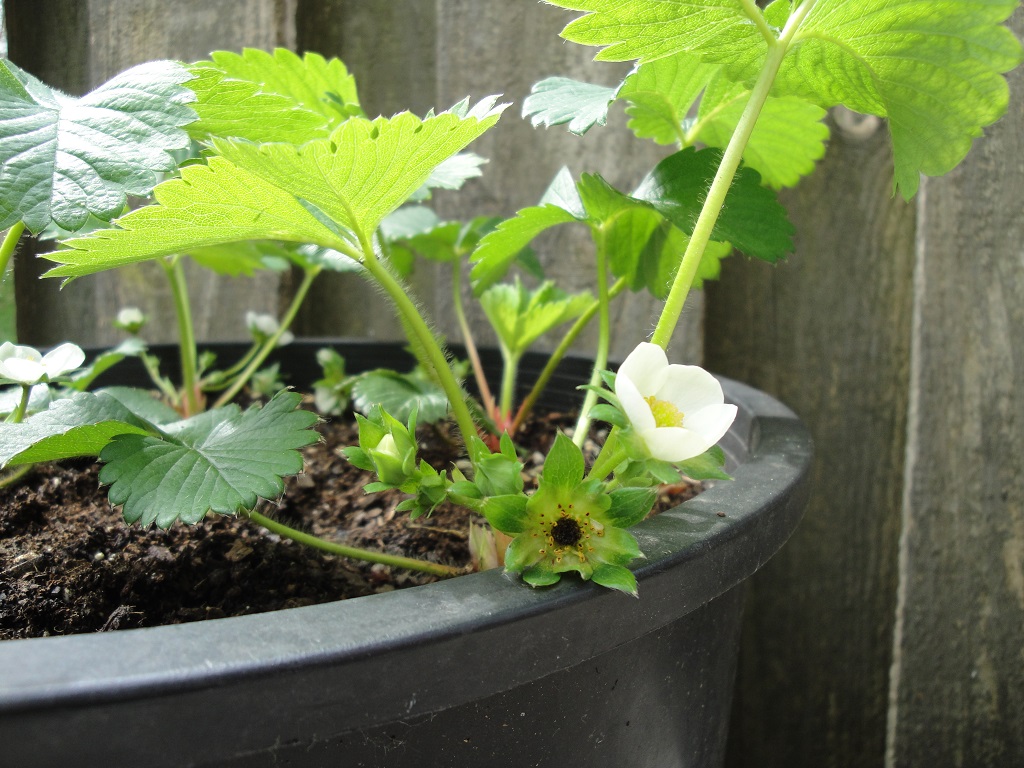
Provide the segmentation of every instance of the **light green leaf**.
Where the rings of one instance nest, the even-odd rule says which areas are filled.
[[[290,250],[275,242],[264,240],[255,240],[226,243],[191,249],[188,254],[193,261],[217,273],[231,277],[252,276],[258,271],[265,269],[273,269],[283,261],[291,261],[293,256]]]
[[[1002,75],[1022,62],[1021,45],[1003,23],[1018,6],[1018,0],[823,0],[812,4],[773,3],[768,10],[770,26],[751,4],[736,0],[717,0],[713,3],[690,0],[548,0],[553,4],[588,13],[565,27],[563,37],[588,45],[604,46],[597,59],[651,61],[685,51],[693,54],[701,63],[718,65],[728,81],[751,87],[765,62],[768,43],[765,34],[776,35],[792,14],[808,12],[795,30],[774,84],[774,96],[799,96],[825,109],[840,103],[855,111],[888,118],[893,141],[897,187],[907,199],[918,189],[920,173],[939,176],[957,165],[983,130],[1006,112],[1009,90]]]
[[[610,104],[614,101],[617,88],[590,84],[562,77],[550,77],[535,84],[523,103],[523,118],[530,118],[532,126],[549,127],[568,123],[568,131],[581,136],[595,125],[605,125]]]
[[[233,163],[314,206],[339,225],[368,237],[374,232],[382,219],[408,200],[430,177],[439,164],[464,148],[496,122],[506,105],[494,106],[495,98],[488,98],[477,104],[465,118],[447,112],[423,120],[409,113],[372,120],[351,118],[334,131],[329,139],[311,141],[299,147],[285,144],[252,144],[234,141],[215,140],[215,150]]]
[[[941,175],[956,167],[985,128],[1006,112],[1009,93],[1004,74],[1022,61],[1021,46],[1010,30],[1000,25],[1018,6],[1017,0],[868,0],[856,3],[823,0],[810,12],[781,68],[776,83],[777,90],[806,98],[826,108],[841,103],[855,111],[887,117],[893,142],[897,187],[908,200],[919,187],[919,174]]]
[[[654,60],[684,50],[699,52],[704,62],[727,63],[734,71],[743,72],[759,69],[767,48],[767,42],[751,19],[742,0],[595,0],[546,0],[550,4],[588,14],[568,24],[560,35],[565,39],[586,45],[604,47],[595,58],[603,61]]]
[[[702,64],[693,55],[682,53],[642,65],[625,80],[619,94],[631,104],[626,111],[632,117],[628,125],[640,138],[651,138],[662,144],[680,143],[684,146],[699,144],[724,149],[731,138],[750,95],[749,89],[720,75],[720,67]],[[811,173],[816,161],[823,156],[829,132],[822,120],[826,114],[823,109],[802,99],[791,97],[768,97],[743,155],[744,163],[760,173],[765,183],[776,188],[795,185],[801,176]],[[700,104],[696,118],[688,117],[699,96]]]
[[[259,142],[278,141],[300,143],[315,138],[324,138],[340,123],[352,116],[362,116],[354,79],[339,59],[326,60],[316,53],[306,53],[302,58],[287,49],[278,48],[272,53],[247,47],[241,54],[221,50],[211,54],[212,61],[200,62],[189,67],[197,78],[188,84],[198,97],[195,107],[200,119],[188,129],[195,138],[202,139],[212,136],[243,138]]]
[[[53,90],[7,61],[0,63],[0,231],[21,220],[35,234],[51,223],[74,232],[87,223],[90,214],[106,222],[124,210],[128,195],[147,195],[158,180],[158,173],[172,171],[176,165],[169,151],[188,147],[189,139],[182,127],[196,118],[188,104],[194,97],[183,85],[192,75],[180,64],[165,61],[148,63],[129,69],[83,97],[74,98]]]
[[[444,160],[433,170],[421,189],[421,195],[423,189],[429,190],[434,189],[459,190],[468,179],[482,177],[481,166],[490,161],[472,152],[461,152]]]
[[[54,401],[48,410],[40,412],[18,424],[0,423],[0,466],[35,463],[84,456],[98,456],[103,448],[116,436],[122,434],[147,434],[151,428],[111,395],[102,393],[76,393],[72,397]]]
[[[622,528],[628,528],[641,522],[650,512],[656,499],[657,493],[654,488],[639,488],[632,487],[616,489],[609,494],[612,500],[610,508],[603,514],[612,525]]]
[[[110,485],[109,496],[112,505],[122,505],[125,521],[167,527],[179,518],[186,523],[196,523],[210,511],[228,515],[254,507],[259,498],[274,498],[283,491],[283,477],[301,471],[303,463],[298,449],[319,439],[317,433],[309,428],[316,422],[315,414],[297,409],[302,398],[294,392],[276,394],[263,408],[254,407],[242,413],[235,405],[211,411],[167,427],[161,437],[137,434],[117,436],[99,456],[106,464],[100,472],[100,482]]]
[[[569,295],[558,289],[549,280],[531,292],[517,280],[511,284],[506,283],[494,285],[480,296],[480,304],[503,346],[515,357],[519,357],[542,335],[562,324],[578,317],[589,308],[593,301],[588,293]]]
[[[255,175],[219,157],[211,157],[208,165],[193,165],[182,169],[182,177],[160,184],[154,192],[157,204],[141,208],[116,221],[118,228],[97,231],[86,237],[70,240],[64,244],[67,249],[42,255],[63,265],[48,271],[47,276],[76,277],[137,262],[193,250],[200,247],[256,239],[268,239],[320,244],[331,247],[347,247],[346,243],[309,213],[293,196]]]
[[[407,422],[414,410],[420,423],[435,423],[445,419],[448,409],[448,400],[443,390],[423,374],[401,374],[394,371],[378,369],[357,378],[352,388],[352,395],[355,407],[363,413],[368,415],[377,404],[400,422]]]
[[[483,238],[471,259],[474,265],[471,271],[471,278],[474,283],[474,291],[478,295],[504,277],[520,252],[540,233],[554,226],[579,220],[573,213],[557,205],[549,204],[521,209],[516,216],[501,223],[490,233]]]

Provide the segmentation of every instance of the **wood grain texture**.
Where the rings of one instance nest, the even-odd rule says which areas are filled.
[[[300,4],[297,25],[300,47],[342,57],[357,78],[364,103],[369,114],[389,114],[408,108],[421,113],[429,107],[447,108],[469,94],[475,99],[497,92],[513,103],[497,125],[470,148],[490,160],[482,176],[457,193],[441,193],[434,198],[438,209],[446,217],[466,218],[482,214],[508,216],[521,208],[535,204],[559,168],[566,164],[575,174],[598,171],[614,184],[629,190],[667,151],[626,133],[620,109],[613,128],[596,128],[583,138],[570,135],[562,128],[536,130],[520,117],[522,102],[534,82],[554,74],[608,84],[617,83],[629,70],[622,65],[594,64],[594,51],[565,44],[557,34],[573,16],[538,3],[497,0],[317,0]],[[317,289],[322,300],[311,302],[299,329],[304,333],[398,338],[398,325],[367,311],[368,292],[356,277],[327,277]],[[593,289],[593,258],[588,237],[582,229],[561,228],[538,242],[538,250],[549,275],[567,290]],[[614,351],[620,358],[648,335],[657,316],[657,303],[643,295],[621,296],[613,312]],[[439,331],[457,339],[448,271],[421,264],[413,281],[414,291],[434,315]],[[700,356],[701,297],[695,296],[685,315],[672,350],[674,359],[698,360]],[[480,312],[470,320],[485,344],[492,339]],[[581,351],[592,349],[593,333],[580,344]]]
[[[753,579],[742,649],[728,763],[733,768],[814,768],[880,765],[883,755],[891,639],[897,577],[896,561],[907,391],[915,209],[892,198],[891,156],[886,134],[870,131],[835,131],[827,153],[816,174],[782,197],[797,229],[796,254],[776,268],[734,257],[726,261],[722,282],[708,286],[706,361],[710,368],[767,390],[791,406],[807,422],[816,442],[812,497],[803,522],[788,545]]]
[[[51,85],[75,94],[84,93],[126,68],[148,60],[166,58],[194,61],[205,58],[212,50],[251,46],[265,48],[293,44],[294,0],[179,0],[173,4],[157,0],[6,0],[11,60]],[[145,337],[152,342],[176,339],[176,322],[163,270],[152,264],[135,266],[79,280],[60,292],[57,281],[36,279],[49,265],[35,258],[30,247],[19,253],[16,275],[19,311],[19,339],[42,346],[72,338],[80,344],[110,344],[121,337],[110,325],[120,307],[139,306],[152,318]],[[278,311],[278,278],[268,274],[252,280],[230,280],[199,269],[188,269],[196,335],[201,339],[247,338],[243,317],[246,310]]]
[[[921,213],[918,237],[913,379],[901,561],[901,588],[892,685],[893,701],[887,765],[901,768],[926,765],[977,766],[1024,766],[1024,217],[1021,213],[1024,184],[1024,74],[1011,75],[1011,111],[977,143],[965,164],[943,179],[927,180],[918,202]],[[1018,36],[1024,33],[1024,13],[1018,11],[1011,24]]]

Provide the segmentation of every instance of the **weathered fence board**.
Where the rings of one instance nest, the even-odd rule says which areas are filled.
[[[862,143],[837,133],[819,174],[785,198],[799,233],[796,256],[775,271],[757,265],[729,264],[723,282],[708,290],[706,358],[711,367],[763,387],[789,403],[808,421],[816,440],[815,490],[804,522],[791,542],[754,582],[744,643],[729,762],[731,766],[1003,766],[1024,764],[1024,521],[1024,394],[1020,360],[1024,359],[1024,280],[1020,202],[1023,184],[1021,73],[1015,73],[1015,107],[949,178],[925,181],[920,197],[909,205],[892,199],[886,144],[879,134]],[[1013,25],[1019,35],[1023,18],[1018,11]]]
[[[887,684],[895,594],[899,507],[907,394],[914,209],[892,198],[891,154],[884,131],[847,132],[836,130],[818,173],[784,196],[798,234],[795,255],[779,267],[728,259],[721,283],[708,287],[706,358],[708,367],[776,393],[807,421],[816,442],[812,497],[805,518],[791,541],[754,581],[739,676],[740,683],[732,734],[731,765],[789,768],[797,766],[878,765],[884,750]]]
[[[900,595],[892,686],[893,699],[888,764],[900,768],[927,765],[998,766],[1024,765],[1024,214],[1024,76],[1013,75],[1011,112],[976,145],[969,161],[946,179],[927,182],[919,201],[912,381],[900,571]],[[1013,24],[1018,35],[1024,32],[1024,13],[1018,12]]]

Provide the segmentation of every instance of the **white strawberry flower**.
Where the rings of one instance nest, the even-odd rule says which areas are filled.
[[[84,362],[85,356],[81,348],[71,343],[62,344],[43,355],[32,347],[16,345],[10,342],[4,342],[0,347],[0,380],[27,386],[43,383],[48,383],[77,368]]]
[[[653,458],[669,462],[681,462],[701,455],[721,439],[734,421],[737,411],[736,405],[725,404],[721,385],[712,375],[699,366],[669,364],[665,351],[660,346],[645,342],[638,345],[618,369],[615,385],[615,393],[632,428]]]

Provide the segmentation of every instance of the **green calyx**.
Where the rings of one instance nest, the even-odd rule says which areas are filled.
[[[562,573],[575,571],[584,579],[635,595],[637,591],[635,578],[626,566],[642,555],[635,539],[625,528],[642,520],[653,504],[655,494],[644,489],[625,489],[609,492],[603,482],[583,480],[583,456],[571,440],[561,435],[556,440],[535,493],[528,497],[520,494],[487,498],[481,509],[494,528],[509,534],[516,534],[505,555],[505,572],[521,574],[524,581],[534,586],[544,586],[559,582]]]

